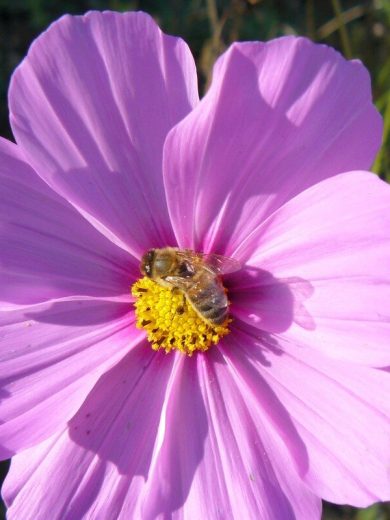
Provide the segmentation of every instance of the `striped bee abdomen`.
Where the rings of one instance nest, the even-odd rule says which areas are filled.
[[[204,272],[197,283],[194,284],[187,292],[187,297],[195,310],[206,320],[214,324],[222,324],[228,316],[228,300],[223,285],[219,278],[212,276],[208,273]]]

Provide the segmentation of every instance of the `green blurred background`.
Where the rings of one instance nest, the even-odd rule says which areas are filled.
[[[198,65],[200,91],[204,92],[210,80],[211,67],[217,56],[224,51],[233,40],[267,40],[284,34],[295,34],[306,35],[316,41],[328,44],[338,49],[348,58],[360,58],[371,73],[374,100],[385,121],[383,146],[372,169],[384,179],[390,181],[390,0],[357,1],[353,0],[291,0],[287,1],[261,0],[133,0],[0,0],[0,135],[13,139],[9,128],[6,96],[11,73],[24,56],[30,43],[49,24],[64,13],[80,14],[90,9],[105,10],[143,10],[153,15],[165,32],[181,36],[189,43]],[[364,510],[325,504],[324,520],[390,520],[390,505],[376,505]],[[7,467],[4,463],[0,470],[4,477]],[[0,519],[4,517],[4,510],[0,507]]]

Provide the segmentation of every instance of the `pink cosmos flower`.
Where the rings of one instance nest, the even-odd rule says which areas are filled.
[[[390,498],[389,447],[390,382],[385,367],[390,365],[390,187],[368,172],[381,140],[381,120],[371,102],[369,76],[359,61],[348,62],[332,49],[292,36],[271,41],[234,44],[216,63],[211,88],[199,103],[194,61],[184,41],[163,34],[148,15],[141,13],[90,13],[81,17],[63,17],[38,38],[11,80],[9,99],[12,126],[17,144],[0,141],[1,339],[1,456],[14,458],[3,491],[11,520],[136,519],[319,519],[321,499],[360,506]],[[170,246],[221,254],[239,259],[244,268],[224,278],[231,306],[230,333],[206,351],[189,356],[177,351],[153,351],[142,329],[136,328],[131,286],[140,278],[139,261],[147,249]]]

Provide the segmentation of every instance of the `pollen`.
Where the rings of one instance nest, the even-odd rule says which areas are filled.
[[[167,353],[175,349],[180,351],[190,356],[196,351],[205,351],[219,342],[221,338],[229,333],[228,325],[232,320],[228,318],[220,325],[215,325],[204,319],[196,312],[181,291],[164,287],[147,277],[142,277],[132,287],[132,294],[136,299],[135,303],[136,323],[137,328],[144,329],[153,350],[163,349]]]

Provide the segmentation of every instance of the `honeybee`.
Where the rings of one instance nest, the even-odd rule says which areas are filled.
[[[181,249],[169,247],[158,249],[151,249],[145,253],[142,259],[140,268],[142,273],[162,286],[181,291],[189,303],[202,319],[214,325],[223,324],[228,314],[228,301],[224,287],[221,280],[220,275],[234,272],[240,269],[240,264],[237,260],[219,255],[198,253],[188,249]]]

